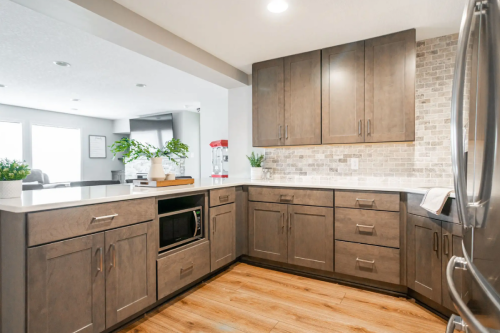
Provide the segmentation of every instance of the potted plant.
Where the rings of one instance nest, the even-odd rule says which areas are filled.
[[[151,161],[151,166],[148,175],[148,180],[153,181],[160,181],[165,180],[165,174],[162,163],[163,158],[166,158],[178,165],[176,158],[187,158],[187,153],[189,149],[188,145],[184,144],[178,139],[173,139],[166,142],[164,148],[159,148],[147,143],[144,144],[136,140],[125,137],[113,143],[110,147],[115,158],[118,153],[123,153],[123,162],[128,163],[143,157]]]
[[[246,156],[248,159],[251,165],[251,179],[253,180],[257,180],[262,179],[262,163],[264,159],[264,155],[256,154],[253,151],[250,156]]]
[[[15,161],[17,160],[2,159],[0,162],[0,199],[13,198],[17,198],[21,197],[22,191],[22,180],[26,178],[31,172],[28,166],[25,162]]]

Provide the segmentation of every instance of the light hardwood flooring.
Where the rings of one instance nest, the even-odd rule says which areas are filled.
[[[407,299],[394,297],[335,284],[261,268],[241,263],[237,263],[220,274],[146,314],[140,319],[119,331],[121,333],[206,332],[261,332],[284,333],[345,332],[398,332],[413,333],[411,332],[440,333],[445,332],[446,322],[442,319]]]

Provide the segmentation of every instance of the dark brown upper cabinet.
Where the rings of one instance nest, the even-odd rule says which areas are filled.
[[[257,147],[264,146],[279,146],[285,144],[284,129],[284,59],[280,58],[259,63],[253,64],[252,81],[252,104],[253,112],[252,116],[253,136],[253,146]]]
[[[321,50],[290,56],[285,58],[284,62],[285,76],[285,145],[321,144]]]
[[[415,29],[375,38],[365,41],[365,141],[366,142],[414,141],[415,137],[415,77],[416,55],[416,40]]]
[[[364,131],[365,109],[364,103],[365,75],[365,50],[364,41],[352,43],[333,47],[322,50],[322,143],[351,143],[364,142]]]

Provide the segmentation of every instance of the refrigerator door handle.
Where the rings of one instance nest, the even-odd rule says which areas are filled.
[[[453,333],[455,330],[461,332],[466,332],[466,328],[467,326],[459,316],[453,315],[452,315],[449,320],[446,329],[446,333]]]
[[[462,299],[456,288],[455,283],[453,277],[454,270],[457,269],[467,270],[467,263],[465,259],[459,257],[453,256],[448,263],[446,271],[446,276],[448,284],[449,293],[452,299],[456,309],[463,321],[461,325],[472,330],[472,332],[477,333],[492,333],[489,329],[483,326],[473,314]],[[453,318],[453,324],[452,326],[449,321],[446,332],[452,332],[454,330],[448,331],[451,325],[454,329],[455,327],[455,318],[451,317],[450,322]]]
[[[469,41],[469,33],[471,30],[477,0],[469,0],[464,10],[462,22],[460,29],[455,66],[451,102],[451,141],[454,181],[459,217],[465,227],[471,227],[471,221],[469,220],[467,208],[468,201],[464,160],[463,125],[463,107],[467,49]]]

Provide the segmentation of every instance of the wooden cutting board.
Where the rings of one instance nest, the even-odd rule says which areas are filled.
[[[192,179],[182,179],[170,180],[158,181],[138,180],[134,180],[134,185],[140,187],[165,187],[169,186],[186,185],[192,184],[194,183],[194,179],[190,178]]]

